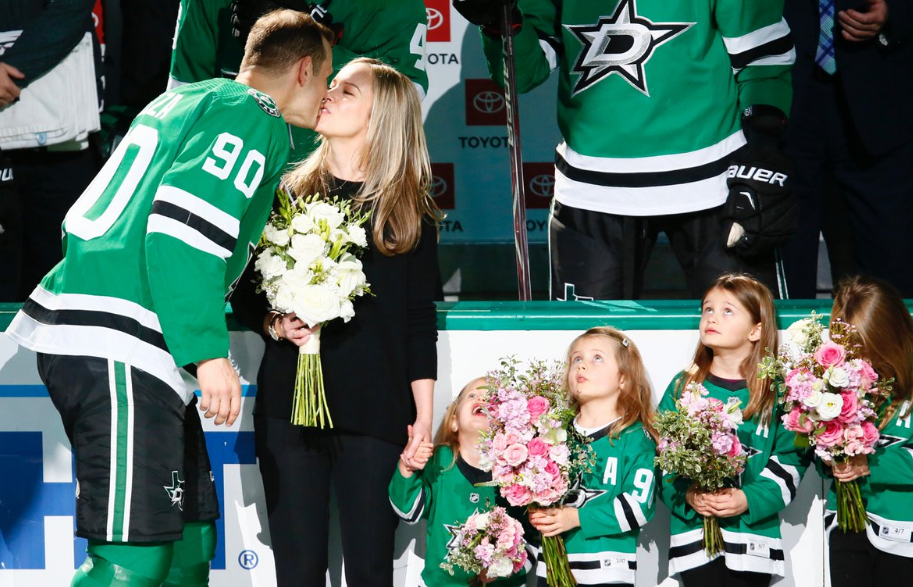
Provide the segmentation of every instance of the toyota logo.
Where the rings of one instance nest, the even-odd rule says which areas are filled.
[[[555,179],[553,175],[546,174],[542,174],[532,178],[529,183],[530,190],[535,196],[548,198],[552,197],[554,191]]]
[[[428,25],[428,30],[435,30],[441,27],[444,21],[444,17],[440,10],[435,8],[427,7],[426,10],[426,18]]]
[[[473,105],[476,110],[483,113],[495,113],[501,111],[505,106],[504,98],[500,93],[493,91],[483,91],[476,95],[473,100]]]
[[[432,179],[431,190],[430,194],[432,198],[436,198],[445,194],[449,187],[446,181],[442,178],[438,176],[433,176]]]

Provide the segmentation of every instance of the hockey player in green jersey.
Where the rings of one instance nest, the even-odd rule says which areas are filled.
[[[561,507],[530,512],[530,521],[545,537],[563,534],[572,573],[578,585],[634,584],[636,573],[636,548],[640,529],[651,520],[655,512],[654,481],[655,434],[652,427],[653,414],[650,385],[640,353],[633,341],[620,331],[609,327],[590,328],[569,346],[567,358],[567,388],[579,412],[573,423],[579,433],[589,437],[596,461],[591,471],[584,473],[574,500]],[[538,586],[545,587],[547,572],[544,557],[540,554],[537,568]]]
[[[229,337],[224,314],[225,299],[250,257],[265,224],[289,151],[286,123],[314,127],[331,69],[332,33],[305,14],[281,10],[262,19],[253,27],[237,81],[218,79],[184,86],[164,94],[141,111],[111,158],[68,213],[63,228],[64,259],[40,282],[6,332],[12,339],[37,353],[39,372],[60,415],[74,452],[77,479],[76,534],[89,540],[88,557],[72,579],[74,587],[129,586],[207,586],[210,563],[215,551],[215,524],[220,508],[193,391],[186,386],[178,369],[195,367],[201,393],[200,409],[218,425],[231,425],[240,414],[240,381],[228,357]]]
[[[554,195],[549,232],[552,299],[638,297],[645,267],[659,232],[665,232],[685,276],[690,295],[697,299],[720,273],[748,269],[773,273],[772,251],[747,251],[763,257],[749,263],[727,249],[726,203],[742,213],[759,208],[740,205],[761,198],[782,201],[789,177],[776,143],[792,98],[789,74],[794,57],[789,29],[782,17],[783,1],[715,0],[672,2],[665,0],[518,0],[514,21],[522,23],[514,38],[517,92],[528,92],[545,82],[553,71],[559,71],[557,118],[563,141],[557,148]],[[502,0],[454,0],[454,6],[471,22],[482,25],[482,42],[492,78],[503,84],[502,42],[497,25]],[[735,231],[732,246],[759,245],[756,234],[738,239]]]
[[[337,37],[333,55],[334,72],[356,57],[363,56],[376,58],[394,67],[412,80],[423,98],[428,87],[425,47],[426,29],[425,7],[421,0],[324,0],[317,2],[302,0],[182,0],[173,49],[169,87],[219,77],[234,78],[240,62],[244,40],[256,17],[276,8],[290,8],[308,13],[318,21],[332,28]],[[290,158],[294,163],[303,159],[314,149],[315,134],[292,127],[293,144]]]
[[[873,454],[856,456],[832,468],[833,477],[844,482],[858,480],[868,520],[864,533],[842,532],[836,522],[837,496],[833,483],[828,492],[825,519],[829,534],[830,575],[832,587],[855,587],[913,578],[913,428],[911,422],[913,379],[913,320],[903,300],[892,286],[875,278],[855,277],[842,282],[836,294],[830,320],[840,319],[857,327],[863,347],[861,355],[869,361],[881,379],[894,378],[892,397],[880,408],[879,441]],[[828,468],[819,461],[819,466],[826,475]]]
[[[500,501],[497,487],[476,485],[492,481],[491,473],[480,470],[478,443],[480,433],[488,429],[488,419],[483,409],[487,383],[485,378],[477,378],[468,383],[446,410],[433,444],[423,443],[413,460],[426,462],[423,468],[410,468],[402,458],[389,485],[390,502],[398,516],[409,524],[414,524],[423,518],[427,520],[426,558],[421,577],[427,587],[466,586],[472,577],[456,566],[453,576],[439,566],[445,558],[456,527],[477,511],[485,510],[487,505]],[[527,564],[524,571],[508,578],[496,580],[491,584],[518,587],[525,584],[525,572],[531,567]],[[516,508],[509,508],[511,515],[517,516]]]
[[[780,512],[794,497],[807,464],[804,451],[794,446],[794,436],[782,424],[776,396],[767,378],[757,378],[757,366],[767,349],[777,349],[778,334],[773,296],[763,284],[747,275],[722,275],[703,297],[699,333],[700,338],[691,367],[676,377],[667,388],[659,406],[659,411],[674,410],[676,399],[691,382],[702,384],[712,397],[725,402],[732,396],[741,400],[743,422],[736,431],[747,456],[746,468],[733,487],[714,493],[702,493],[685,478],[669,482],[671,475],[665,474],[659,493],[671,512],[671,546],[669,554],[669,574],[679,574],[685,587],[701,587],[706,585],[751,586],[769,585],[772,575],[785,575],[785,555],[780,536]],[[703,543],[703,516],[717,516],[724,543],[724,553],[712,559],[706,555]]]

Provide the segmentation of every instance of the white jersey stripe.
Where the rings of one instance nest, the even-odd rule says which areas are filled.
[[[794,48],[788,52],[782,54],[765,56],[749,63],[748,66],[773,66],[790,65],[795,63],[796,54]],[[745,68],[733,68],[733,73],[737,74]]]
[[[723,41],[726,47],[728,53],[732,55],[742,53],[788,35],[790,34],[790,29],[785,19],[781,19],[781,21],[756,30],[743,36],[735,37],[723,37]]]
[[[549,65],[550,71],[555,71],[558,67],[558,56],[553,46],[543,39],[539,39],[539,44],[544,54]]]
[[[30,294],[30,298],[49,310],[57,311],[64,310],[81,310],[111,313],[130,318],[149,328],[161,333],[161,327],[156,314],[134,302],[124,299],[106,296],[85,294],[74,294],[68,293],[54,294],[39,286]]]
[[[122,540],[129,543],[130,516],[132,497],[133,482],[134,452],[134,432],[135,408],[132,381],[132,369],[129,364],[125,364],[125,377],[127,408],[126,470],[125,490],[123,520]]]
[[[187,225],[167,217],[153,214],[149,216],[147,227],[147,234],[157,233],[166,234],[183,242],[193,248],[220,258],[224,260],[230,257],[232,252],[208,238],[201,233]]]
[[[398,508],[391,498],[390,501],[391,505],[398,516],[409,524],[414,524],[418,522],[421,517],[424,508],[419,509],[424,502],[424,489],[422,489],[417,496],[410,509],[408,512],[404,512]]]
[[[110,426],[109,489],[108,506],[106,530],[106,538],[109,542],[113,541],[117,481],[116,477],[117,467],[117,451],[118,405],[115,376],[115,361],[108,358],[108,371],[111,418]]]
[[[643,512],[640,502],[627,493],[624,493],[619,496],[626,501],[633,512],[640,528],[647,524],[647,520]]]
[[[204,200],[182,189],[172,186],[164,185],[159,187],[155,194],[154,201],[160,201],[169,203],[189,211],[217,227],[234,238],[238,237],[240,224],[239,220],[215,206]]]
[[[626,514],[621,503],[622,496],[618,496],[613,502],[615,517],[618,522],[620,528],[623,532],[627,532],[631,530],[631,528],[628,522]]]

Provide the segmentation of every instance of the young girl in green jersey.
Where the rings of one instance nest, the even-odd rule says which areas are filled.
[[[844,482],[858,480],[868,519],[865,533],[842,532],[836,522],[836,492],[832,484],[828,496],[825,518],[830,531],[829,540],[831,583],[834,587],[858,587],[873,584],[874,579],[884,579],[885,583],[913,576],[913,428],[911,424],[911,391],[913,387],[913,319],[897,291],[885,282],[870,277],[854,277],[841,284],[835,297],[830,320],[840,319],[857,327],[863,348],[862,353],[882,379],[894,378],[892,397],[880,407],[879,425],[881,437],[874,454],[854,456],[844,463],[833,465],[832,476]]]
[[[738,430],[738,437],[748,457],[745,470],[734,486],[712,493],[702,493],[686,479],[659,483],[661,498],[671,511],[671,545],[669,555],[669,574],[680,574],[684,586],[767,586],[773,575],[785,575],[784,552],[780,536],[780,512],[794,497],[806,464],[793,441],[795,435],[782,426],[775,392],[770,387],[770,380],[757,378],[757,365],[768,350],[777,350],[778,336],[773,295],[763,284],[748,275],[726,274],[717,279],[703,297],[699,327],[700,338],[691,366],[676,377],[668,387],[659,405],[659,411],[675,410],[675,400],[690,382],[702,384],[713,398],[726,402],[731,397],[740,398],[744,421]],[[724,543],[724,553],[710,559],[704,551],[702,516],[717,516]]]
[[[566,385],[579,412],[573,424],[578,432],[589,437],[596,460],[590,471],[583,475],[575,497],[565,506],[532,511],[529,520],[544,536],[563,535],[572,573],[579,585],[635,584],[637,538],[641,529],[654,515],[654,458],[656,449],[650,386],[640,353],[633,341],[620,331],[609,327],[596,327],[575,338],[568,351]],[[538,586],[546,586],[546,565],[540,553],[537,566]]]
[[[446,410],[434,439],[434,443],[421,443],[412,460],[413,466],[409,467],[407,459],[401,458],[389,486],[390,501],[396,513],[410,525],[427,518],[426,558],[421,577],[427,587],[452,586],[465,587],[473,577],[455,566],[453,576],[439,566],[446,558],[448,542],[454,537],[451,530],[474,513],[497,501],[498,487],[478,487],[477,484],[492,481],[491,472],[481,471],[478,444],[481,433],[488,429],[488,417],[484,410],[487,385],[486,378],[477,378],[467,384]],[[517,587],[525,583],[525,570],[513,576],[492,582],[496,586]]]

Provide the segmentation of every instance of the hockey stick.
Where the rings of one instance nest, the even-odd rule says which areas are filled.
[[[508,120],[507,124],[511,171],[511,187],[513,206],[514,227],[519,301],[531,301],[531,288],[528,240],[526,225],[525,186],[523,175],[518,102],[515,75],[513,35],[513,1],[503,1],[500,23],[503,40],[503,54],[505,93]]]

